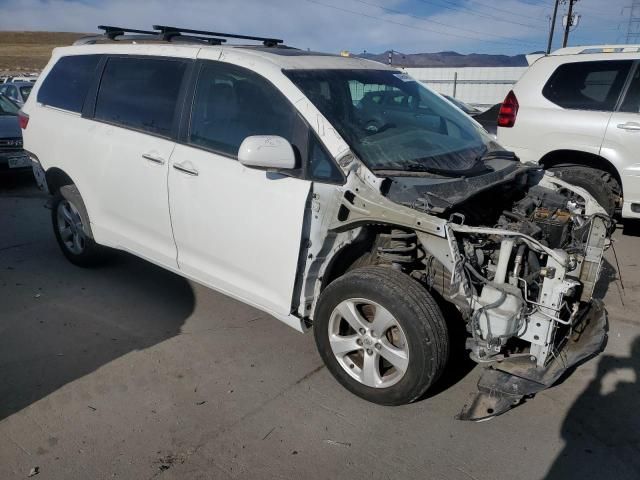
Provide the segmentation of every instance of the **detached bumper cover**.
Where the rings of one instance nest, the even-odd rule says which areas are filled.
[[[457,419],[478,421],[502,414],[521,403],[524,398],[535,394],[554,385],[566,372],[602,352],[606,344],[608,327],[607,314],[603,303],[598,300],[593,300],[573,327],[573,331],[552,360],[544,367],[539,367],[527,357],[521,357],[496,363],[486,369],[478,382],[478,392],[474,394],[463,408]]]

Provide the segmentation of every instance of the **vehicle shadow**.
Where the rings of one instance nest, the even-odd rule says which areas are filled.
[[[11,195],[17,193],[22,194],[26,189],[30,194],[38,191],[34,176],[31,170],[22,170],[24,171],[12,172],[3,172],[0,176],[0,195],[7,194]]]
[[[38,194],[29,195],[29,190],[16,190],[10,206],[0,204],[0,225],[13,233],[0,246],[0,421],[52,393],[65,385],[93,372],[102,366],[131,352],[148,348],[179,334],[183,325],[194,309],[196,299],[188,281],[166,270],[124,253],[116,253],[107,266],[90,269],[79,268],[66,261],[55,242],[49,219],[50,212],[44,208]],[[28,223],[14,213],[18,207],[28,219]],[[31,239],[14,245],[12,239]]]
[[[632,220],[628,219],[624,221],[622,232],[624,236],[640,237],[640,220]]]
[[[593,293],[593,297],[599,299],[604,299],[611,287],[620,289],[621,287],[619,283],[620,279],[620,276],[616,266],[612,265],[607,258],[604,258],[601,268],[600,274]]]
[[[561,431],[565,446],[546,475],[545,480],[556,480],[572,478],[593,479],[611,478],[622,479],[640,479],[640,411],[637,406],[640,392],[640,336],[632,343],[631,355],[627,357],[617,357],[606,355],[600,356],[596,378],[589,385],[572,406],[564,421]]]

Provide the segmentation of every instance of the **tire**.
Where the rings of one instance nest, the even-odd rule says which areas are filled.
[[[51,209],[54,234],[63,254],[72,263],[81,267],[92,267],[103,263],[107,257],[108,250],[95,242],[92,237],[89,220],[84,204],[74,185],[63,186],[54,196]]]
[[[353,270],[340,277],[327,286],[319,298],[314,317],[314,336],[318,350],[329,371],[344,387],[356,395],[371,402],[384,405],[401,405],[410,403],[420,397],[438,380],[448,362],[449,350],[448,330],[440,308],[426,289],[415,280],[403,273],[389,267],[369,266]]]
[[[593,168],[580,166],[551,167],[549,170],[555,173],[559,178],[579,187],[583,188],[594,197],[597,202],[601,205],[610,216],[614,215],[617,207],[621,192],[620,186],[615,178],[607,172]]]

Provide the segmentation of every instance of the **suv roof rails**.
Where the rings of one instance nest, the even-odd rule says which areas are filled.
[[[109,40],[116,41],[146,41],[189,42],[214,45],[219,45],[227,41],[226,38],[230,38],[260,41],[267,47],[276,47],[284,41],[280,39],[234,34],[230,34],[200,30],[188,29],[170,26],[156,25],[152,27],[155,30],[144,30],[115,26],[99,25],[98,30],[104,30],[103,34],[90,35],[82,38],[74,42],[74,45],[81,45],[94,44],[99,41]]]
[[[164,35],[170,35],[172,37],[183,33],[207,36],[240,39],[257,41],[261,41],[265,46],[274,47],[284,42],[283,40],[274,38],[242,35],[238,34],[232,34],[208,31],[188,29],[170,26],[154,25],[153,29],[158,30]]]
[[[553,56],[568,55],[591,54],[614,53],[635,53],[640,52],[640,45],[628,44],[612,44],[608,45],[601,45],[581,46],[567,47],[556,50],[549,55]]]

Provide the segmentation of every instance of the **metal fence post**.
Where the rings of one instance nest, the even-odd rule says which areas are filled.
[[[454,72],[453,87],[453,98],[456,98],[457,88],[457,87],[458,71]]]

